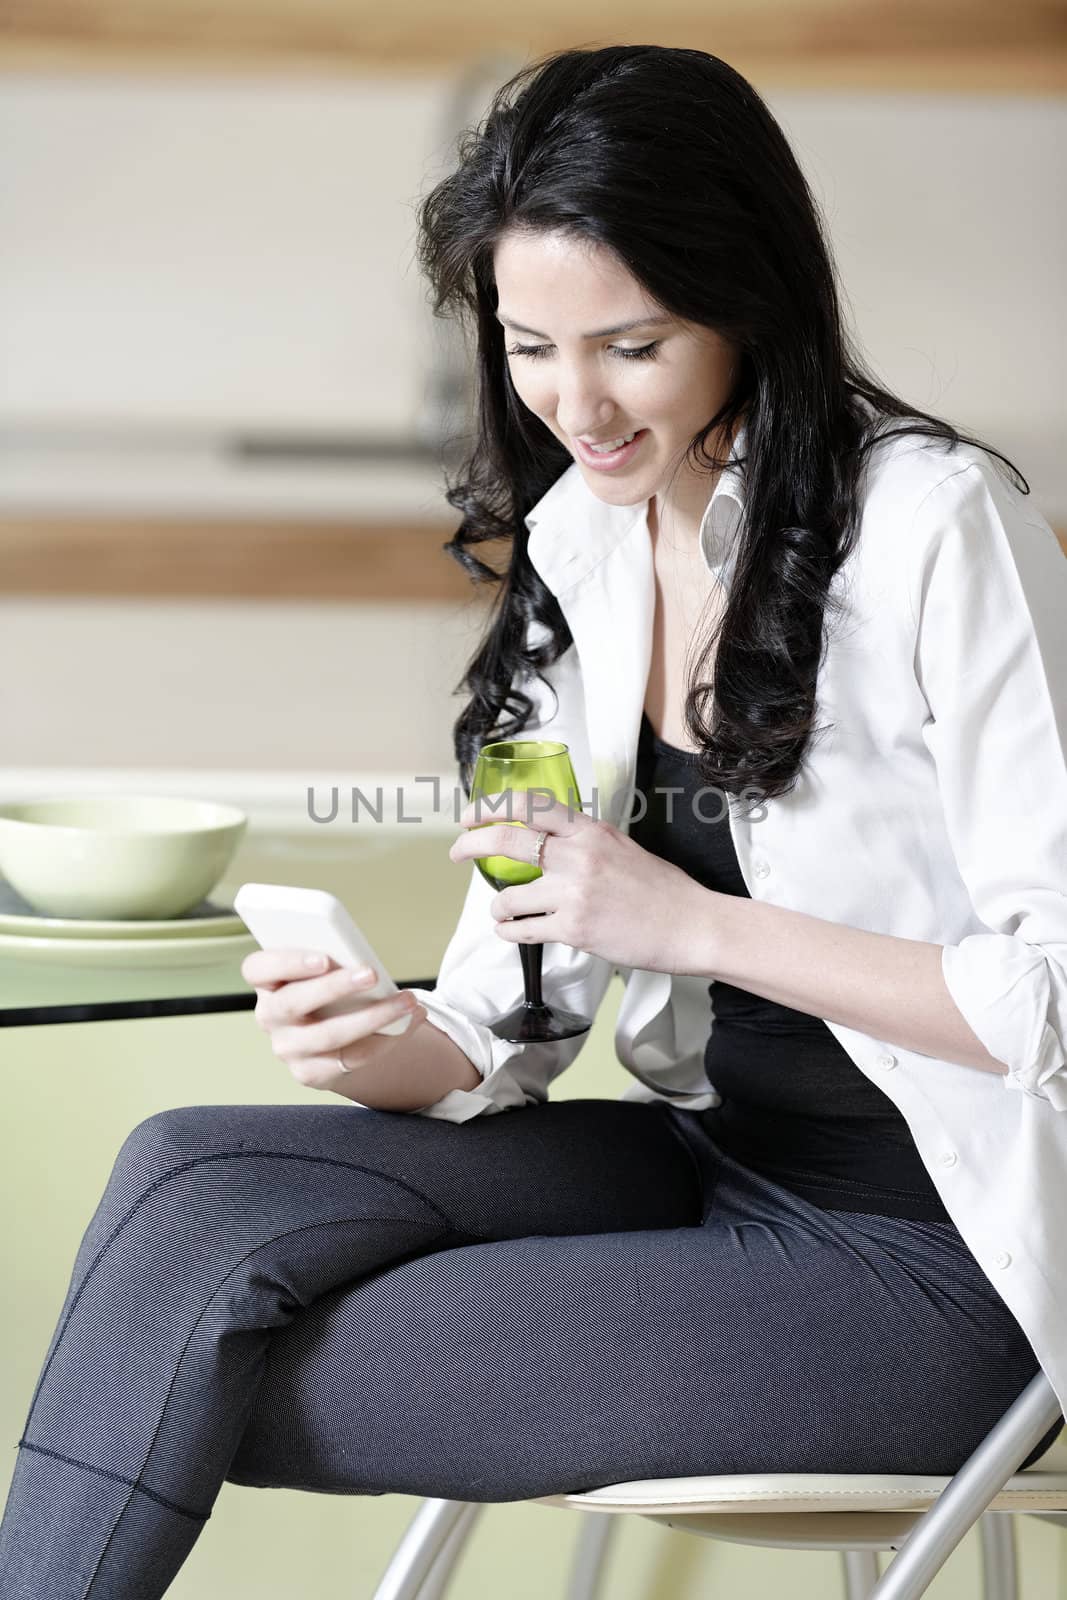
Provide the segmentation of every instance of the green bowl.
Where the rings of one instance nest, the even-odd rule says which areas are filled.
[[[46,915],[75,918],[166,919],[180,916],[204,898],[227,869],[247,825],[247,815],[235,807],[207,801],[169,797],[102,795],[43,799],[0,805],[0,871],[27,902]]]

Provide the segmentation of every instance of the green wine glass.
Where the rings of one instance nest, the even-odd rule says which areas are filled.
[[[554,798],[578,811],[582,805],[567,745],[558,742],[522,740],[494,742],[481,748],[474,773],[470,800],[483,804],[489,796],[511,791],[513,795],[528,795],[526,806],[512,802],[508,811],[498,803],[478,827],[490,826],[502,820],[537,831],[537,797]],[[519,945],[525,992],[524,1002],[489,1026],[498,1038],[515,1043],[551,1042],[575,1037],[589,1030],[592,1022],[576,1014],[545,1004],[541,983],[544,945],[539,943]],[[501,855],[475,859],[482,876],[497,890],[534,881],[543,875],[540,866]]]

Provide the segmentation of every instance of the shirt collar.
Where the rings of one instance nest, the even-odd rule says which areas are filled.
[[[618,507],[602,502],[589,490],[577,464],[570,465],[524,518],[529,531],[528,552],[531,562],[551,591],[557,595],[579,582],[624,540],[638,524],[646,527],[648,503]],[[735,537],[744,507],[744,476],[738,458],[743,455],[746,433],[744,422],[737,427],[729,459],[706,506],[699,530],[701,550],[708,568],[727,581],[735,559]]]

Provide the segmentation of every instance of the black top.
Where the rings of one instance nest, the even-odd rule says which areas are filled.
[[[723,1103],[701,1115],[714,1141],[731,1157],[822,1208],[952,1222],[920,1158],[905,1119],[884,1092],[864,1075],[822,1020],[716,979],[708,985],[714,1021],[705,1053],[705,1070]],[[662,742],[643,716],[637,764],[635,818],[628,833],[640,846],[673,863],[707,888],[723,893],[748,897],[730,832],[725,795],[707,791],[698,771],[697,756]],[[693,796],[706,789],[694,807]]]

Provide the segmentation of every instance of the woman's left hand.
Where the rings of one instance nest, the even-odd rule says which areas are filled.
[[[528,827],[503,822],[485,826],[485,813],[505,809],[486,796],[468,804],[459,820],[469,830],[456,840],[448,853],[454,862],[500,855],[525,863],[534,863],[538,832],[547,834],[541,858],[542,876],[530,883],[506,888],[495,896],[490,907],[499,938],[515,943],[562,943],[604,958],[616,966],[684,974],[694,946],[694,919],[708,919],[712,894],[680,869],[649,852],[612,825],[554,801],[550,810],[542,793]],[[522,814],[519,804],[506,814]],[[512,792],[512,800],[521,801],[521,792]]]

